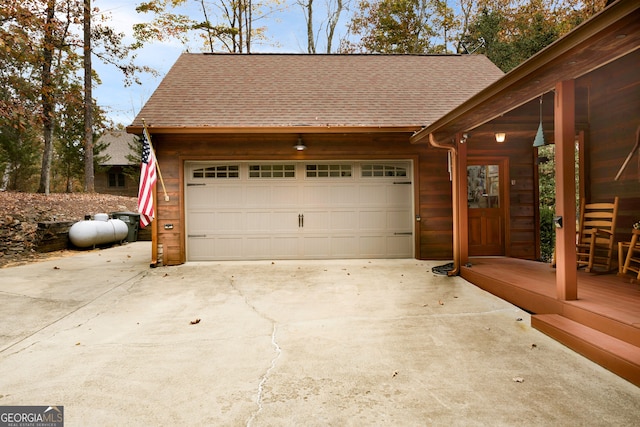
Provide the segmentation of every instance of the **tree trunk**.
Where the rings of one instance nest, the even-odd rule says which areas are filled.
[[[46,19],[44,28],[43,51],[42,78],[42,103],[43,125],[43,137],[44,145],[41,172],[38,193],[43,193],[48,195],[50,192],[50,182],[51,168],[53,156],[54,108],[54,99],[52,79],[52,67],[54,48],[54,32],[55,0],[49,0],[47,4],[46,13]]]
[[[85,173],[84,182],[84,191],[90,193],[95,192],[94,177],[93,146],[93,114],[92,91],[92,77],[91,73],[92,69],[91,52],[91,0],[84,0],[84,124],[85,136],[84,169]]]
[[[336,9],[335,11],[330,13],[327,31],[327,48],[326,53],[329,54],[331,53],[332,45],[332,41],[335,33],[335,29],[339,20],[341,13],[343,9],[343,4],[342,0],[337,0]]]
[[[308,53],[315,54],[316,52],[313,27],[313,0],[308,0],[307,7],[307,29],[308,49]]]

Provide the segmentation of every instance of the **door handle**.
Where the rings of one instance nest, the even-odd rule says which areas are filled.
[[[301,214],[299,214],[298,217],[298,226],[300,229],[302,221],[301,216]]]
[[[302,228],[304,228],[304,214],[301,215],[301,220]]]

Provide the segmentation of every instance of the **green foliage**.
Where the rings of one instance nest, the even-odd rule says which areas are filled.
[[[341,52],[359,52],[392,54],[416,54],[433,52],[435,48],[432,44],[432,40],[436,34],[432,26],[435,13],[432,9],[434,5],[432,1],[422,0],[387,0],[373,1],[361,0],[349,26],[350,35],[359,36],[359,41],[355,43],[342,42]]]
[[[52,187],[57,191],[71,192],[81,189],[85,172],[85,154],[83,100],[82,88],[79,83],[66,86],[65,95],[67,100],[59,111],[54,135],[55,143],[55,154],[53,164],[53,172]],[[105,144],[98,143],[98,135],[102,132],[105,121],[104,111],[94,103],[93,108],[94,116],[93,120],[94,124],[93,153],[94,169],[107,158],[102,154],[106,148]]]
[[[508,72],[557,39],[559,35],[555,20],[547,18],[540,10],[527,15],[518,14],[513,17],[498,9],[484,8],[481,12],[471,23],[468,34],[463,38],[463,44],[467,46],[473,46],[478,43],[482,43],[476,52],[484,54],[502,70]]]
[[[540,229],[541,251],[541,260],[544,262],[550,262],[554,254],[555,242],[555,230],[553,222],[555,214],[555,207],[541,206],[540,211]]]
[[[24,126],[8,126],[5,121],[0,127],[0,175],[4,189],[19,191],[32,191],[38,171],[38,162],[41,150],[41,144],[38,137],[38,133],[36,128]],[[5,120],[0,120],[1,124]]]

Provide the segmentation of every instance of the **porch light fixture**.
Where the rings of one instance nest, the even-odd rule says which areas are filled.
[[[546,143],[544,139],[544,135],[542,121],[542,111],[543,95],[541,95],[540,100],[540,121],[538,129],[534,140],[533,147],[540,147],[546,145]]]
[[[502,132],[499,132],[495,133],[495,138],[497,143],[503,143],[506,139],[506,133]]]
[[[298,143],[292,147],[298,151],[302,151],[306,150],[307,147],[303,144],[301,137],[298,138]]]

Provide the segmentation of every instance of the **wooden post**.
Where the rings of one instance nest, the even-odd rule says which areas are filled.
[[[157,186],[155,183],[153,186],[152,192],[154,211],[155,213],[154,218],[151,223],[152,247],[152,252],[150,264],[151,267],[155,267],[158,266],[158,216],[159,211],[157,203]]]
[[[557,297],[561,300],[577,300],[576,227],[575,159],[575,84],[573,80],[557,82],[555,89],[555,98],[554,119],[555,123],[556,185],[556,215],[562,218],[562,228],[556,228],[557,267],[556,272],[556,279]]]

